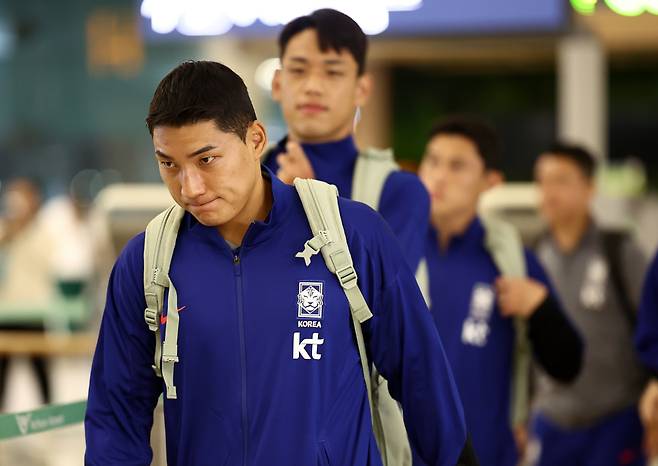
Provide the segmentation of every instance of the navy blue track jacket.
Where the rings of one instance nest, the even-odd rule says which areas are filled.
[[[352,327],[349,305],[336,277],[329,272],[321,255],[314,256],[309,268],[295,255],[312,235],[296,191],[266,172],[271,181],[274,204],[266,221],[252,223],[239,250],[232,250],[214,228],[204,227],[188,214],[183,218],[169,274],[177,289],[180,310],[179,358],[174,375],[179,399],[164,401],[169,466],[273,466],[380,466],[381,462],[372,432],[367,395]],[[401,403],[412,444],[429,466],[454,466],[466,440],[465,425],[460,400],[435,326],[395,237],[378,213],[362,204],[340,198],[339,203],[349,245],[359,277],[359,284],[374,315],[363,327],[370,358],[389,381],[391,394]],[[151,460],[149,441],[153,410],[164,387],[153,371],[154,338],[144,321],[143,270],[143,234],[132,239],[120,256],[111,275],[106,306],[93,363],[85,428],[87,441],[86,464],[92,466],[147,466]]]

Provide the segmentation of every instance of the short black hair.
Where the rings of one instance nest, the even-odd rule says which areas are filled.
[[[590,180],[594,177],[596,170],[596,160],[592,153],[582,146],[561,141],[557,141],[552,144],[549,147],[543,154],[557,157],[561,157],[569,160],[576,164],[584,176]]]
[[[150,104],[146,122],[151,136],[156,126],[169,126],[178,127],[199,122],[212,120],[221,131],[235,134],[245,142],[247,129],[257,118],[246,87],[242,79],[228,67],[220,63],[211,61],[186,61],[179,65],[164,77],[157,87]]]
[[[320,50],[324,52],[330,49],[340,52],[346,48],[357,63],[359,76],[364,73],[368,42],[366,35],[358,24],[351,18],[345,14],[333,9],[319,9],[308,15],[299,17],[288,23],[280,33],[278,41],[281,59],[284,54],[289,41],[296,35],[307,29],[315,29],[317,32]]]
[[[500,170],[500,161],[501,143],[497,133],[492,126],[479,118],[467,116],[452,116],[438,122],[430,129],[428,140],[440,135],[454,135],[463,137],[469,140],[476,146],[478,154],[484,163],[486,170]]]

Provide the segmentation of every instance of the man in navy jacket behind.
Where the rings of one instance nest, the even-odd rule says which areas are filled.
[[[580,336],[562,310],[558,299],[544,270],[531,252],[523,250],[527,277],[503,277],[487,245],[486,224],[478,214],[478,202],[483,193],[500,181],[498,136],[491,126],[475,118],[453,117],[440,122],[432,129],[419,170],[420,177],[430,193],[432,203],[431,226],[427,233],[425,247],[429,281],[430,310],[442,339],[463,403],[466,420],[479,460],[488,466],[515,466],[519,458],[514,436],[523,429],[511,412],[513,387],[516,332],[513,317],[527,321],[527,330],[535,361],[553,378],[565,384],[573,380],[580,370],[583,346]]]
[[[319,255],[308,267],[295,255],[312,235],[297,192],[259,164],[268,139],[256,116],[243,81],[226,66],[212,62],[187,62],[174,69],[157,87],[147,119],[161,176],[176,202],[185,209],[171,265],[170,277],[178,291],[180,322],[175,380],[177,398],[164,401],[169,466],[211,465],[300,466],[316,465],[377,466],[382,464],[372,430],[366,390],[344,291]],[[339,205],[361,289],[375,316],[363,326],[369,357],[388,380],[391,393],[401,403],[411,443],[428,465],[472,464],[460,400],[437,331],[397,241],[381,217],[364,205],[340,198]],[[116,263],[109,284],[106,307],[92,369],[86,421],[86,465],[149,465],[152,458],[149,440],[154,408],[164,386],[151,369],[155,342],[144,320],[143,271],[143,233],[129,242]],[[306,317],[298,305],[298,296],[311,284],[322,293],[320,320]]]
[[[293,20],[282,29],[278,39],[281,64],[272,81],[272,98],[279,103],[288,131],[288,135],[264,155],[264,164],[286,182],[291,184],[295,177],[321,180],[338,186],[340,196],[352,198],[356,163],[360,151],[354,140],[355,120],[368,101],[373,82],[366,65],[368,38],[357,23],[344,13],[330,9],[322,9]],[[377,210],[386,221],[404,249],[405,257],[413,270],[417,267],[423,252],[422,247],[425,232],[429,224],[430,201],[426,190],[414,174],[399,170],[388,174],[378,201]]]

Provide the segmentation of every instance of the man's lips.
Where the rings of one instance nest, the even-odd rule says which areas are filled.
[[[190,209],[199,210],[203,209],[209,206],[219,198],[215,198],[206,202],[192,202],[186,203],[187,205]]]
[[[305,113],[319,113],[328,110],[326,106],[318,104],[302,104],[297,106],[298,109]]]

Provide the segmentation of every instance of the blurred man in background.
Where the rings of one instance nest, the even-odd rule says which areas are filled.
[[[420,177],[431,195],[431,225],[424,244],[428,270],[430,310],[445,346],[463,402],[468,429],[472,432],[473,444],[483,466],[512,466],[517,463],[518,455],[513,431],[527,419],[514,419],[515,396],[525,398],[525,393],[514,393],[516,377],[528,377],[527,371],[522,374],[513,361],[517,356],[516,342],[526,325],[534,356],[542,367],[555,379],[565,383],[574,379],[580,368],[582,345],[579,337],[564,315],[544,271],[532,253],[524,249],[519,241],[509,257],[493,259],[499,254],[488,245],[490,223],[486,225],[477,212],[480,196],[501,180],[498,169],[499,143],[494,130],[480,121],[466,118],[456,118],[443,121],[431,131],[419,172]],[[516,253],[525,272],[515,277],[503,276],[502,262],[511,261]],[[524,325],[519,328],[514,319]]]
[[[296,19],[285,26],[279,37],[281,69],[276,72],[272,85],[272,96],[281,106],[284,118],[288,126],[288,135],[266,154],[264,164],[286,183],[292,183],[295,177],[314,178],[336,185],[341,196],[365,202],[380,212],[400,241],[409,264],[415,269],[421,257],[421,238],[428,223],[429,199],[422,185],[413,174],[393,170],[370,201],[366,192],[378,183],[365,181],[358,186],[355,171],[359,158],[367,160],[390,157],[383,163],[392,163],[392,152],[360,151],[354,140],[355,123],[371,92],[372,78],[366,71],[367,37],[358,25],[348,16],[335,10],[325,9]]]
[[[0,281],[0,330],[11,331],[44,331],[43,320],[35,322],[17,322],[14,316],[8,324],[2,320],[3,311],[20,316],[22,310],[29,312],[47,309],[53,296],[52,278],[50,272],[52,244],[38,218],[41,205],[41,196],[38,186],[28,179],[17,179],[8,183],[2,195],[3,214],[0,218],[0,251],[2,258]],[[46,404],[50,401],[50,386],[47,370],[46,358],[34,356],[30,360],[36,374],[42,398]],[[3,400],[7,381],[9,357],[0,357],[0,404]]]
[[[535,404],[537,415],[533,423],[533,436],[539,446],[539,457],[536,464],[543,466],[557,466],[572,464],[597,466],[636,465],[644,464],[642,452],[642,429],[637,411],[637,405],[646,377],[633,348],[633,332],[646,260],[628,234],[603,230],[592,217],[591,204],[594,195],[595,158],[580,146],[556,144],[539,157],[535,167],[535,175],[541,194],[541,212],[549,228],[538,242],[537,253],[565,304],[568,314],[584,338],[585,350],[583,369],[574,383],[566,386],[539,372]]]

